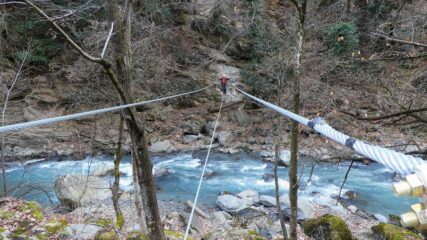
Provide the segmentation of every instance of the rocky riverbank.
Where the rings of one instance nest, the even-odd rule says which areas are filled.
[[[31,236],[42,239],[138,239],[140,227],[134,206],[134,196],[132,191],[122,193],[119,204],[123,214],[124,224],[119,228],[112,204],[110,186],[108,175],[111,174],[111,165],[94,165],[90,176],[78,174],[74,174],[58,177],[55,183],[55,194],[62,204],[59,208],[51,209],[41,209],[35,202],[25,202],[12,199],[1,199],[0,204],[0,234],[5,239],[23,238]],[[282,232],[275,198],[271,195],[261,194],[251,189],[233,194],[225,192],[212,197],[216,205],[199,205],[192,223],[191,233],[192,239],[281,239]],[[399,224],[393,216],[388,217],[377,214],[371,215],[359,209],[351,204],[352,199],[357,199],[357,192],[348,191],[345,195],[346,200],[337,202],[336,197],[315,191],[308,194],[300,195],[298,201],[298,231],[299,239],[332,239],[331,234],[341,236],[341,240],[353,237],[360,239],[383,239],[386,230],[392,229],[393,233],[409,237],[402,239],[421,239],[418,235],[399,228]],[[159,206],[164,227],[169,239],[180,239],[183,235],[191,208],[192,202],[179,202],[173,201],[159,201]],[[289,221],[289,198],[287,194],[282,194],[279,200],[285,222]],[[154,173],[158,180],[167,176],[171,173],[162,168],[157,168]],[[262,181],[271,182],[271,175],[265,174]],[[186,199],[193,199],[192,195]]]
[[[126,192],[121,198],[119,203],[124,219],[124,225],[119,228],[110,199],[98,200],[96,204],[92,203],[83,205],[67,213],[56,213],[51,209],[41,209],[37,203],[7,198],[0,200],[0,239],[102,239],[106,240],[115,239],[145,239],[144,235],[140,234],[140,227],[138,219],[135,213],[132,194]],[[202,206],[197,210],[193,219],[190,232],[192,239],[206,239],[210,240],[223,239],[237,240],[244,239],[282,239],[282,233],[275,200],[272,196],[259,195],[256,191],[246,190],[236,195],[220,195],[217,199],[217,208],[207,208]],[[362,217],[339,204],[335,205],[336,201],[325,196],[317,196],[314,201],[299,197],[298,222],[298,239],[396,239],[423,239],[419,235],[391,224],[382,223],[373,217],[368,215]],[[159,206],[167,240],[182,239],[188,220],[190,209],[188,204],[171,201],[160,201]],[[287,195],[282,195],[280,200],[285,222],[289,213],[289,203]],[[286,223],[287,233],[290,227]]]
[[[113,153],[118,131],[113,127],[118,125],[118,114],[108,114],[94,118],[90,118],[80,121],[63,123],[50,127],[43,127],[7,134],[4,156],[8,160],[21,160],[25,161],[37,158],[48,159],[62,159],[66,158],[81,159],[88,155],[99,155]],[[221,115],[213,147],[221,152],[233,154],[244,151],[256,154],[270,161],[274,155],[274,144],[280,144],[282,151],[289,148],[289,131],[288,120],[281,117],[270,110],[256,107],[249,102],[244,101],[237,93],[231,91],[226,98],[225,108]],[[151,105],[145,112],[146,130],[150,146],[150,150],[153,154],[206,149],[210,141],[216,115],[216,108],[219,103],[216,89],[207,96],[188,99],[193,103],[188,109],[171,105],[164,106],[159,104]],[[411,136],[411,144],[404,140],[409,137],[383,125],[381,129],[375,124],[364,122],[357,124],[348,124],[352,119],[341,113],[329,114],[326,119],[332,126],[352,136],[383,146],[394,146],[394,149],[406,152],[416,152],[427,148],[427,142],[422,134],[418,136]],[[353,158],[354,153],[346,148],[321,137],[312,130],[307,128],[301,128],[300,135],[300,154],[317,160],[332,161]],[[129,138],[122,145],[125,152],[130,153]],[[26,121],[41,118],[45,115],[39,115],[29,118],[19,120]],[[238,74],[234,77],[239,78]]]

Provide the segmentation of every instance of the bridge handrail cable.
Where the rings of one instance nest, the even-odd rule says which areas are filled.
[[[89,111],[68,115],[50,118],[38,120],[22,123],[14,124],[0,127],[0,133],[15,131],[23,129],[35,127],[49,124],[78,119],[85,117],[92,116],[98,114],[120,110],[124,109],[143,105],[151,103],[158,102],[170,99],[184,96],[196,93],[212,87],[214,84],[209,85],[209,86],[196,90],[170,96],[162,97],[155,99],[134,103],[117,106]]]
[[[336,130],[330,126],[321,118],[315,118],[310,120],[280,107],[249,94],[239,88],[235,87],[237,91],[271,109],[289,118],[313,129],[322,135],[338,143],[346,146],[361,155],[380,163],[393,170],[404,175],[412,173],[415,167],[424,163],[423,159],[384,148],[367,143],[344,134]]]

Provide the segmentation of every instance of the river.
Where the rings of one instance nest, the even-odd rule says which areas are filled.
[[[199,203],[214,207],[217,195],[224,191],[235,193],[248,189],[256,190],[261,194],[274,195],[274,182],[264,182],[263,173],[273,173],[273,164],[248,154],[243,153],[232,155],[217,153],[213,153],[209,161],[207,171],[210,175],[203,183],[202,190],[200,194]],[[13,163],[7,170],[7,181],[10,189],[17,187],[13,192],[14,196],[36,201],[46,206],[59,203],[53,191],[53,184],[57,176],[72,173],[85,173],[92,172],[101,166],[112,165],[112,157],[106,156],[99,157],[89,157],[81,161],[68,160],[64,161],[53,161],[28,164]],[[391,214],[398,214],[408,211],[411,204],[415,203],[417,199],[394,196],[391,189],[393,172],[379,164],[364,165],[356,162],[350,172],[342,193],[343,194],[348,190],[356,191],[361,197],[351,203],[371,214],[379,213],[384,215]],[[170,169],[170,174],[157,178],[158,192],[158,198],[162,200],[171,200],[180,201],[193,200],[197,186],[206,152],[190,152],[171,155],[156,156],[152,158],[155,170],[165,168]],[[349,166],[349,161],[338,164],[324,163],[316,165],[310,183],[307,184],[312,164],[308,162],[301,173],[300,184],[300,195],[310,198],[313,192],[318,192],[333,197],[337,196],[345,174]],[[119,169],[125,174],[121,180],[121,189],[126,190],[132,190],[132,170],[129,157],[125,157]],[[279,172],[281,193],[287,193],[289,185],[287,179],[287,168],[280,167]],[[4,185],[0,180],[0,188]]]

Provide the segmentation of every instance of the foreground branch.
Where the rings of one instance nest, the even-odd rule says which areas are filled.
[[[403,115],[409,115],[413,117],[414,117],[413,113],[426,112],[427,112],[427,108],[418,108],[420,109],[416,109],[408,110],[404,111],[395,113],[389,115],[385,115],[376,117],[360,117],[354,114],[343,110],[339,110],[340,112],[353,117],[359,120],[370,121],[375,121],[387,119],[400,116]]]
[[[427,48],[427,44],[420,43],[416,42],[407,41],[390,37],[382,34],[376,33],[370,33],[373,35],[378,36],[384,38],[389,41],[403,44],[407,44],[415,46]]]

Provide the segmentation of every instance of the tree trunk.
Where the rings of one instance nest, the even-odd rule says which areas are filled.
[[[112,189],[112,197],[113,205],[116,215],[116,224],[119,229],[121,229],[122,228],[124,223],[123,214],[121,211],[119,204],[120,192],[119,194],[120,174],[120,169],[119,171],[120,164],[122,157],[122,144],[123,134],[124,122],[122,114],[120,117],[119,128],[119,132],[117,146],[115,151],[114,168],[114,183]]]
[[[290,183],[289,196],[291,212],[290,217],[290,239],[295,240],[297,239],[297,201],[298,185],[297,172],[298,150],[298,122],[292,120],[291,141],[291,156],[289,170],[289,177]],[[295,68],[295,74],[293,80],[293,97],[294,105],[293,109],[294,113],[299,114],[300,106],[300,81],[302,77],[302,69],[301,56],[303,51],[304,35],[304,29],[305,17],[307,2],[306,0],[302,0],[301,5],[295,0],[290,0],[294,4],[298,11],[299,21],[298,25],[297,46]]]
[[[275,162],[274,171],[275,191],[275,195],[277,208],[279,217],[280,223],[282,230],[283,235],[283,239],[286,240],[288,239],[288,237],[285,224],[283,215],[280,203],[279,189],[278,178],[278,170],[279,152],[279,148],[277,144],[275,147]]]
[[[349,16],[351,12],[351,0],[346,0],[346,15]]]
[[[152,172],[152,164],[149,158],[148,149],[144,127],[144,122],[137,119],[134,109],[129,109],[125,112],[130,116],[126,116],[126,124],[129,130],[133,147],[132,156],[132,160],[135,164],[138,179],[138,183],[142,200],[144,215],[149,237],[149,239],[158,240],[162,240],[166,238],[163,232],[163,227],[161,223],[157,200],[155,182]],[[128,101],[132,103],[131,90],[132,77],[131,38],[131,25],[132,1],[125,1],[124,6],[120,8],[117,0],[108,0],[107,5],[109,20],[115,23],[116,29],[116,34],[113,39],[115,50],[115,58],[118,78],[126,96],[128,96]]]
[[[134,192],[134,202],[137,213],[138,220],[141,227],[141,232],[145,234],[147,234],[148,233],[147,226],[145,222],[145,215],[143,215],[142,202],[142,198],[140,192],[138,181],[138,179],[136,165],[135,161],[132,161],[132,172],[133,176]],[[136,150],[132,150],[133,153]]]

